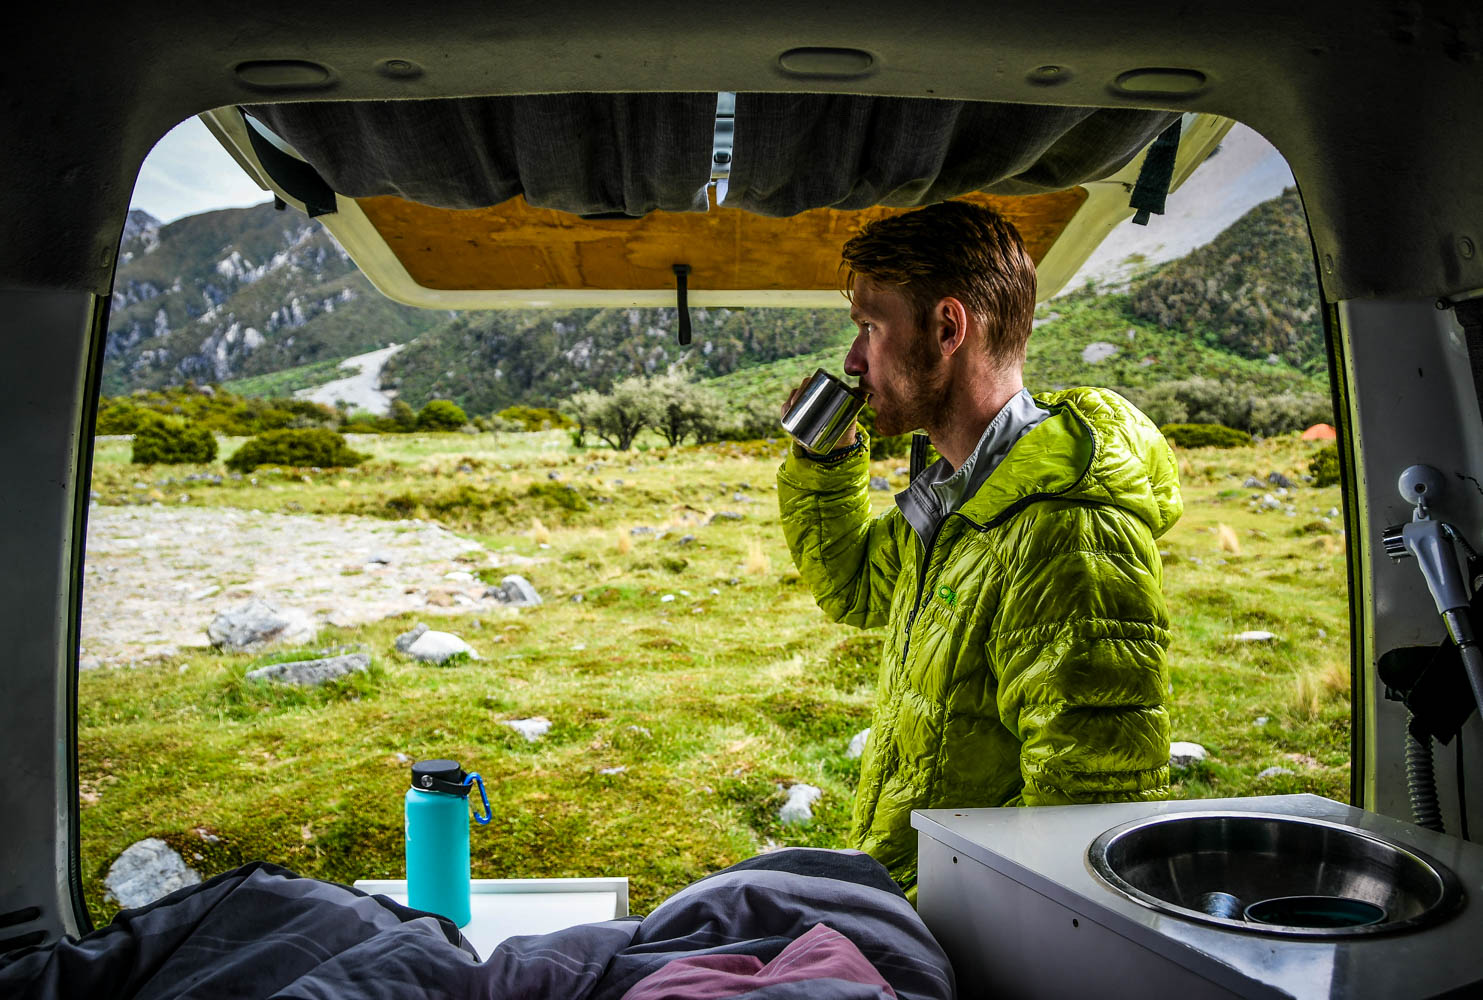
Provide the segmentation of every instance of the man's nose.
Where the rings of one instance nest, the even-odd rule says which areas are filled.
[[[856,376],[864,375],[867,371],[867,367],[863,343],[865,335],[859,334],[853,341],[844,362],[844,370],[847,375]]]

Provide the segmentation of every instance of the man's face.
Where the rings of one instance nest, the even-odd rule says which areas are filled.
[[[947,381],[946,361],[931,331],[920,328],[910,303],[897,289],[860,277],[853,288],[851,316],[859,331],[845,359],[845,372],[859,377],[860,386],[871,394],[870,404],[876,412],[876,435],[893,436],[921,428],[940,427],[945,406],[944,393]]]

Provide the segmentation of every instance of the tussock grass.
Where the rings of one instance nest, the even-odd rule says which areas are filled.
[[[538,559],[520,570],[547,599],[536,609],[475,608],[438,624],[465,637],[482,659],[431,668],[393,652],[393,638],[415,622],[412,614],[353,629],[325,629],[313,649],[254,656],[196,650],[134,669],[87,671],[78,682],[83,876],[95,921],[111,917],[100,882],[119,851],[142,836],[162,836],[206,876],[259,857],[331,880],[403,876],[401,804],[410,760],[449,755],[484,774],[496,821],[472,832],[476,876],[629,875],[635,912],[643,912],[684,884],[773,844],[843,844],[859,765],[844,756],[849,737],[868,724],[884,635],[827,623],[787,556],[772,487],[781,441],[631,451],[573,449],[564,433],[369,436],[351,445],[374,456],[361,468],[331,472],[263,469],[237,481],[219,467],[129,468],[127,442],[99,443],[93,487],[100,503],[135,504],[187,492],[192,505],[339,513],[372,507],[402,495],[439,498],[467,485],[474,498],[509,497],[498,517],[421,509],[497,553]],[[1173,636],[1169,675],[1173,738],[1203,743],[1212,759],[1174,776],[1180,798],[1307,791],[1348,799],[1348,647],[1342,526],[1325,514],[1339,503],[1337,487],[1295,490],[1295,511],[1258,511],[1242,481],[1277,470],[1300,482],[1313,446],[1285,438],[1225,451],[1184,450],[1186,516],[1160,543]],[[252,666],[351,643],[372,652],[371,671],[308,692],[243,682]],[[801,780],[824,789],[811,827],[783,827],[775,819],[787,785]],[[503,722],[541,714],[555,723],[546,738],[529,744]],[[586,509],[553,508],[542,490],[574,487]],[[1258,627],[1278,634],[1272,643],[1236,643],[1231,636]],[[871,472],[889,477],[900,460],[883,460]],[[1324,533],[1293,534],[1308,521],[1326,525]],[[1274,764],[1294,773],[1257,781]],[[885,511],[891,494],[875,491],[871,503]],[[493,583],[509,570],[475,568]]]

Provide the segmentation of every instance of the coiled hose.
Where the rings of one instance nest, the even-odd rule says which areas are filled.
[[[1429,733],[1423,741],[1415,736],[1408,725],[1406,739],[1405,762],[1409,800],[1414,822],[1421,827],[1439,832],[1445,832],[1436,788],[1432,748],[1432,738]]]

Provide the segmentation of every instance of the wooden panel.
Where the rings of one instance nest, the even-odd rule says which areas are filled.
[[[866,222],[907,210],[876,207],[859,211],[813,210],[787,219],[768,218],[713,205],[708,213],[653,213],[641,219],[589,220],[563,212],[532,208],[518,197],[495,207],[472,210],[446,210],[389,196],[360,199],[358,204],[415,281],[426,288],[441,290],[564,289],[673,289],[673,263],[691,265],[690,288],[720,290],[837,289],[840,246]],[[1032,197],[998,197],[973,193],[963,198],[998,210],[1018,227],[1033,259],[1038,263],[1088,195],[1081,187]]]

